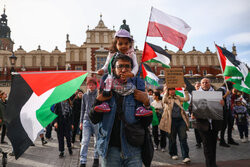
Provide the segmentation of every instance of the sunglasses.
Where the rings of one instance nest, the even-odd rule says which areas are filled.
[[[118,64],[120,65],[116,65],[116,68],[120,69],[124,68],[127,69],[131,68],[131,65],[127,64]]]

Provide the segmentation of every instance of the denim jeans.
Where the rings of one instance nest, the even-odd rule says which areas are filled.
[[[176,138],[178,133],[179,142],[180,142],[181,151],[183,159],[189,157],[189,148],[187,142],[187,137],[186,128],[187,130],[186,124],[182,118],[172,118],[171,133],[169,135],[169,153],[171,156],[178,155],[177,151],[177,147]]]
[[[82,138],[80,154],[80,164],[86,164],[87,160],[87,156],[88,148],[91,136],[94,134],[94,159],[98,159],[99,157],[98,152],[97,154],[96,143],[96,137],[98,133],[98,129],[97,125],[92,124],[91,121],[87,120],[84,120],[83,123]]]
[[[108,150],[107,156],[102,160],[102,167],[142,167],[142,163],[141,154],[138,154],[132,157],[127,158],[123,157],[123,156],[120,149],[117,147],[110,147]]]

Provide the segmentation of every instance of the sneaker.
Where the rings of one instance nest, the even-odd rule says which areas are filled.
[[[177,157],[179,156],[175,155],[171,157],[173,160],[177,160],[179,158]]]
[[[227,144],[224,142],[220,142],[220,144],[219,145],[223,147],[229,147],[231,146]]]
[[[99,159],[94,159],[94,161],[92,167],[99,167]]]
[[[158,150],[158,146],[156,144],[154,147],[154,150]]]
[[[63,158],[64,156],[64,152],[60,152],[59,157],[59,158]]]
[[[161,151],[164,152],[167,150],[164,148],[162,148]]]
[[[242,138],[241,141],[243,143],[245,143],[245,139]]]
[[[42,143],[42,145],[44,145],[48,143],[46,140],[43,140]]]
[[[150,116],[154,113],[152,111],[148,110],[147,110],[143,107],[139,107],[136,109],[136,113],[135,116],[140,116],[138,117],[143,116]]]
[[[191,161],[190,158],[186,158],[181,162],[185,163],[189,163]]]
[[[246,142],[250,141],[248,139],[248,137],[245,138]]]
[[[73,153],[71,148],[68,148],[69,154],[72,155]]]
[[[105,102],[100,105],[94,107],[94,110],[97,112],[109,112],[111,110],[108,103]]]
[[[5,141],[1,141],[1,144],[7,144],[9,143]]]
[[[228,141],[228,144],[235,145],[239,145],[239,143],[237,143],[232,139]]]

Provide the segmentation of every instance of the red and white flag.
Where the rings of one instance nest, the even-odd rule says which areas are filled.
[[[152,7],[151,15],[148,26],[147,35],[147,36],[152,37],[162,37],[162,40],[174,45],[180,49],[182,49],[184,45],[187,38],[187,35],[191,28],[186,22],[181,19],[174,16],[169,15],[157,9]]]

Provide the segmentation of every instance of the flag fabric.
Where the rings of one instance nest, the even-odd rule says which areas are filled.
[[[237,89],[248,94],[250,94],[250,74],[246,65],[237,59],[237,56],[236,56],[230,52],[223,48],[217,45],[214,46],[216,46],[218,58],[221,65],[222,70],[226,80],[229,81],[233,82],[234,83],[233,87]]]
[[[174,16],[169,15],[157,9],[152,7],[151,14],[149,21],[147,33],[147,36],[154,37],[161,37],[163,41],[165,41],[177,47],[182,50],[186,40],[187,40],[187,35],[191,28],[186,22],[179,18]]]
[[[184,88],[176,88],[175,91],[176,89],[175,94],[181,97],[185,98]],[[191,94],[189,94],[189,101],[183,102],[183,108],[186,112],[188,110],[191,100]]]
[[[152,106],[150,106],[152,110],[153,113],[152,126],[156,126],[159,125],[159,120],[156,113],[155,108]]]
[[[142,57],[142,62],[151,62],[158,63],[162,64],[163,67],[170,68],[170,65],[171,55],[169,54],[160,47],[150,43],[146,42],[145,43],[145,44]]]
[[[6,110],[4,117],[6,121],[7,131],[7,135],[13,147],[14,154],[17,160],[24,152],[35,140],[39,132],[55,119],[58,116],[49,110],[53,104],[60,102],[69,98],[79,88],[86,77],[88,73],[81,71],[50,71],[48,72],[20,72],[13,76],[13,82],[12,80],[11,90]]]
[[[158,82],[159,80],[159,78],[153,73],[151,69],[147,64],[143,63],[141,64],[143,76],[144,80],[148,82],[150,84],[155,86],[159,86]]]

